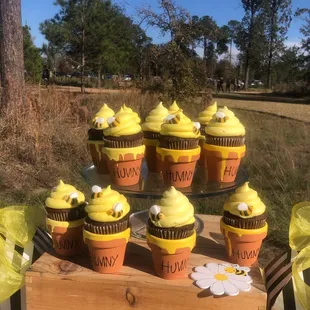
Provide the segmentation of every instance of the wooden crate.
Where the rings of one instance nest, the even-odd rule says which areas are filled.
[[[235,297],[225,296],[212,296],[208,290],[202,290],[194,286],[192,280],[188,278],[171,281],[161,279],[154,275],[151,254],[146,242],[132,238],[128,245],[124,266],[118,275],[104,275],[94,272],[91,268],[89,257],[85,255],[71,259],[61,259],[51,254],[46,253],[32,265],[31,269],[26,274],[26,301],[28,310],[58,310],[81,309],[85,310],[108,309],[189,309],[229,309],[264,310],[266,303],[266,294],[258,265],[252,267],[250,275],[254,278],[253,286],[250,292],[242,293]],[[225,261],[224,241],[219,228],[220,217],[214,216],[200,215],[205,227],[203,232],[197,239],[197,244],[191,255],[188,273],[190,273],[193,267],[207,263]]]

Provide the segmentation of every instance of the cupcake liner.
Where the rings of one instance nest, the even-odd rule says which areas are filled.
[[[156,227],[149,219],[148,221],[148,225],[147,229],[150,234],[156,237],[164,239],[173,240],[183,239],[189,237],[194,233],[195,229],[195,224],[185,225],[181,227],[165,228],[160,227]]]
[[[112,136],[104,136],[103,139],[105,147],[110,148],[125,148],[136,147],[142,145],[143,145],[144,136],[142,132],[140,132],[140,133],[132,135],[116,137]]]
[[[193,149],[197,148],[197,147],[199,143],[199,139],[193,138],[181,138],[170,136],[166,136],[160,135],[159,140],[159,146],[162,148],[180,150],[184,150]]]
[[[72,209],[54,209],[46,207],[47,217],[53,220],[58,221],[73,221],[81,219],[85,217],[86,215],[85,206],[86,208],[86,203],[84,203]]]
[[[206,133],[206,143],[208,144],[222,146],[230,147],[234,147],[243,146],[245,143],[245,138],[244,136],[228,137],[219,137],[208,135]]]
[[[144,134],[144,138],[147,139],[153,139],[158,140],[160,135],[159,132],[144,131],[143,134]]]
[[[264,227],[266,223],[266,217],[265,213],[261,215],[247,219],[238,217],[232,214],[225,210],[223,218],[223,222],[227,225],[238,228],[245,229],[258,229]]]
[[[98,141],[102,140],[103,136],[103,130],[98,130],[91,128],[88,131],[88,139],[92,141]]]
[[[125,216],[125,217],[118,221],[114,222],[106,222],[104,223],[102,222],[98,222],[91,220],[88,216],[85,220],[84,227],[84,229],[95,234],[99,234],[103,235],[114,234],[119,233],[126,230],[129,226],[129,214]]]

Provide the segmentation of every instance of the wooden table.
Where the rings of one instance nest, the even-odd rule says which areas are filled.
[[[119,275],[103,275],[92,271],[87,251],[83,256],[74,258],[69,260],[56,257],[53,253],[46,253],[37,260],[26,274],[26,301],[28,310],[64,310],[75,309],[91,310],[102,309],[173,309],[227,309],[264,310],[266,303],[266,295],[258,266],[252,267],[250,274],[254,279],[251,291],[246,293],[240,293],[237,297],[223,296],[216,297],[210,294],[208,290],[202,290],[193,285],[193,281],[189,278],[171,281],[161,279],[154,275],[151,254],[145,241],[132,238],[128,245],[124,266]],[[203,232],[197,239],[197,244],[191,255],[188,273],[190,273],[193,267],[207,263],[225,261],[224,241],[219,229],[220,216],[200,215],[205,227]]]

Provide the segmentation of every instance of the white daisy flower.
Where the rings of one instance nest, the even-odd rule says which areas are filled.
[[[242,267],[237,265],[233,265],[225,263],[220,264],[214,263],[209,263],[204,266],[199,266],[194,269],[195,272],[191,274],[191,278],[196,281],[195,285],[202,289],[206,289],[210,288],[210,291],[215,295],[223,295],[224,293],[230,296],[235,296],[239,294],[239,290],[240,291],[248,292],[251,288],[252,279],[247,273],[250,268]],[[238,275],[237,271],[241,271],[245,271],[239,274]]]

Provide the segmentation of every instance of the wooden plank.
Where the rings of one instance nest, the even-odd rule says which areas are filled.
[[[171,306],[175,309],[230,309],[234,309],[241,306],[245,309],[264,309],[266,301],[266,294],[263,290],[263,284],[258,265],[252,268],[251,275],[255,281],[250,293],[241,293],[236,297],[223,296],[219,297],[211,296],[208,289],[204,291],[194,286],[192,280],[188,279],[169,281],[161,279],[154,275],[151,254],[145,241],[133,239],[132,238],[128,245],[124,266],[118,275],[102,275],[91,270],[90,262],[87,254],[68,260],[59,259],[55,255],[46,253],[38,259],[26,274],[26,297],[28,310],[71,309],[128,309],[132,307],[139,309],[166,309]],[[224,241],[219,228],[219,216],[200,216],[204,220],[205,228],[203,232],[197,239],[197,245],[191,255],[188,274],[193,267],[207,263],[225,261]]]

